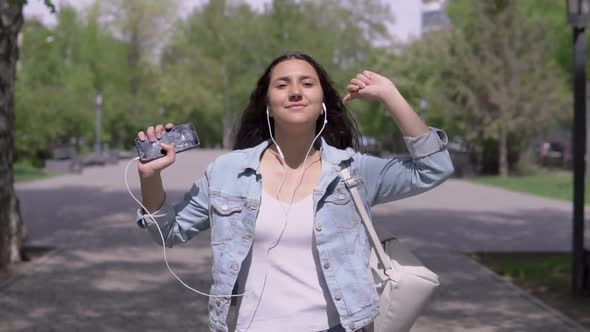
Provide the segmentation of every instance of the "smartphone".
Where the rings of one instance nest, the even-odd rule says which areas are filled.
[[[161,147],[161,143],[174,145],[176,148],[176,152],[178,153],[198,147],[200,143],[194,126],[190,123],[174,126],[171,130],[167,131],[165,130],[162,134],[162,138],[151,143],[146,137],[146,141],[142,141],[138,138],[135,139],[135,143],[140,160],[145,162],[164,157],[166,152]]]

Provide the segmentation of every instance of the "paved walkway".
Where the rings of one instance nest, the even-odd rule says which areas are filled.
[[[51,331],[207,331],[207,298],[184,290],[167,271],[162,258],[162,249],[153,243],[145,233],[134,225],[134,203],[125,190],[123,172],[126,162],[114,166],[86,169],[82,175],[71,175],[17,185],[17,190],[21,198],[24,217],[30,229],[32,244],[56,248],[50,254],[32,263],[18,265],[16,276],[0,287],[0,332]],[[570,320],[505,282],[461,253],[476,251],[566,251],[570,249],[571,227],[570,204],[473,184],[458,180],[450,180],[438,188],[420,196],[377,207],[374,212],[378,224],[399,235],[404,243],[413,248],[426,264],[439,274],[442,284],[432,303],[411,331],[577,331],[583,330]],[[192,286],[207,292],[210,286],[208,236],[204,235],[168,252],[168,258],[175,271]],[[185,180],[200,177],[207,163],[222,152],[207,150],[179,154],[178,162],[163,174],[170,199],[180,199],[191,184]],[[138,196],[138,180],[133,164],[129,173],[130,184]]]

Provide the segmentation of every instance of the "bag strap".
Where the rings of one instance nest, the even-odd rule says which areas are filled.
[[[393,266],[390,259],[386,254],[381,244],[372,222],[367,212],[356,187],[363,183],[362,178],[352,178],[348,168],[343,168],[340,173],[344,180],[346,186],[350,192],[356,208],[360,215],[361,215],[362,221],[368,233],[370,242],[377,255],[385,274],[393,278],[393,274],[390,275],[389,271],[393,271]]]

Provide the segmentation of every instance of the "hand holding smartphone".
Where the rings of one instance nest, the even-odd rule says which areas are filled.
[[[166,130],[162,130],[163,127],[159,126],[156,127],[156,131],[160,130],[162,133],[152,133],[148,128],[148,137],[146,138],[142,131],[135,140],[136,148],[141,161],[146,162],[166,156],[166,151],[162,148],[161,144],[168,144],[174,146],[177,153],[192,149],[198,147],[200,143],[195,129],[193,125],[189,123],[176,126],[167,125]],[[150,135],[152,136],[150,140]]]

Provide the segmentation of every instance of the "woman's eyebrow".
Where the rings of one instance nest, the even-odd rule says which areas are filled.
[[[287,82],[291,81],[291,76],[282,76],[275,79],[274,82],[279,81],[287,81]],[[307,79],[318,80],[314,77],[309,75],[303,75],[296,78],[299,80],[303,80]]]

